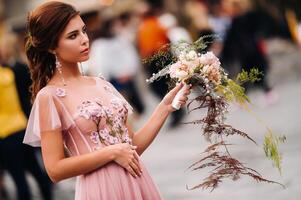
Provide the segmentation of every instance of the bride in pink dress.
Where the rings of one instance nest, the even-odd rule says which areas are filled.
[[[78,62],[86,61],[89,57],[89,40],[86,33],[86,27],[79,14],[71,5],[58,2],[49,2],[40,6],[29,14],[28,23],[28,35],[26,45],[26,52],[30,66],[31,76],[33,81],[32,92],[34,102],[24,139],[24,143],[34,146],[41,146],[43,159],[48,175],[54,183],[72,177],[77,177],[75,199],[80,200],[119,200],[128,199],[143,200],[147,199],[154,200],[161,199],[160,193],[139,157],[152,142],[170,113],[176,110],[171,105],[176,94],[183,87],[182,83],[178,85],[166,95],[156,108],[150,118],[140,130],[134,133],[128,129],[127,118],[133,111],[132,107],[112,85],[101,77],[90,77],[82,76],[78,68]],[[190,90],[186,89],[179,101],[182,106],[186,103]]]

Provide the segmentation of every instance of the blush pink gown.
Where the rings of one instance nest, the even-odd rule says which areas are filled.
[[[68,85],[60,88],[55,86],[50,85],[43,88],[38,94],[32,109],[24,139],[24,143],[34,146],[40,146],[40,134],[46,131],[61,129],[65,147],[72,157],[85,154],[101,149],[105,146],[124,142],[131,143],[128,133],[127,127],[125,125],[128,114],[132,113],[132,108],[129,104],[117,90],[108,82],[102,78],[94,78],[95,85],[85,85],[75,88]],[[157,188],[141,161],[143,175],[135,179],[123,168],[114,162],[109,163],[92,172],[78,176],[76,181],[75,198],[77,200],[156,200],[161,198]]]

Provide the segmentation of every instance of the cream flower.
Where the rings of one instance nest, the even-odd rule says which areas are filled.
[[[188,60],[192,60],[190,61],[195,60],[199,57],[198,56],[197,53],[194,51],[192,50],[187,53],[189,54],[186,54],[187,61]]]

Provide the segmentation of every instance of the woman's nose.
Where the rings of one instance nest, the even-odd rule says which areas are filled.
[[[89,39],[87,34],[83,33],[82,34],[82,45],[87,45],[89,43]]]

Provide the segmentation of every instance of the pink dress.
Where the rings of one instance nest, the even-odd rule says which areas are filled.
[[[24,139],[24,143],[34,146],[40,146],[40,136],[43,132],[58,129],[62,129],[64,144],[66,148],[72,156],[76,156],[96,151],[108,145],[120,143],[132,143],[125,125],[128,114],[132,113],[132,108],[129,104],[115,88],[108,82],[102,78],[94,78],[96,85],[84,85],[79,88],[73,88],[69,86],[61,88],[49,85],[43,88],[38,94],[32,109]],[[75,200],[122,200],[126,199],[137,200],[156,200],[161,198],[157,188],[141,161],[140,161],[143,173],[141,177],[135,178],[123,168],[115,162],[111,162],[90,173],[78,176],[76,181]]]

